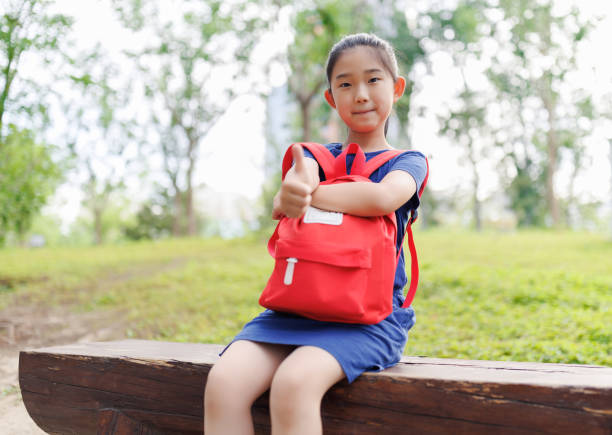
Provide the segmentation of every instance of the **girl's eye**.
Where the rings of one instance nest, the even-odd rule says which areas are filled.
[[[380,78],[376,77],[374,77],[369,80],[371,82],[375,82],[380,81]]]
[[[340,83],[339,86],[340,88],[345,87],[351,86],[350,85],[350,84],[346,82],[342,82],[344,83]]]

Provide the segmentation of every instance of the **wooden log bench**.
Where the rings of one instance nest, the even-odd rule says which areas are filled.
[[[366,373],[352,384],[342,381],[332,388],[322,402],[325,434],[504,434],[543,433],[566,434],[612,434],[612,368],[578,365],[456,360],[405,356],[397,366],[379,373]],[[24,403],[31,417],[45,432],[67,434],[200,434],[203,429],[203,391],[207,375],[222,347],[218,345],[126,340],[61,346],[21,351],[19,365],[19,380]],[[257,433],[269,433],[268,397],[265,393],[254,405],[253,414]]]

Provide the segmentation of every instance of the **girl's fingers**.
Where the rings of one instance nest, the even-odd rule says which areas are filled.
[[[304,160],[305,159],[303,149],[298,143],[292,147],[292,156],[294,161],[295,167],[294,169],[296,174],[301,178],[299,179],[307,180],[307,175],[306,168]]]
[[[309,186],[296,180],[283,182],[283,184],[278,198],[279,202],[278,210],[285,214],[286,216],[294,218],[302,216],[311,202],[312,198]]]
[[[304,197],[310,195],[311,192],[309,187],[307,184],[293,181],[291,182],[287,182],[283,187],[285,192],[293,195],[300,196]]]
[[[286,199],[283,203],[283,212],[289,217],[295,218],[296,217],[300,217],[303,215],[310,204],[311,200],[311,196],[309,195],[306,197],[291,197]]]
[[[300,207],[304,207],[310,204],[311,200],[311,194],[303,195],[289,194],[285,197],[283,202],[287,205],[297,206]]]

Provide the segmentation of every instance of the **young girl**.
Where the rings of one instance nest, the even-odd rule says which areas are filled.
[[[273,434],[322,434],[320,408],[322,398],[329,388],[346,377],[349,383],[365,371],[378,371],[394,365],[400,360],[407,338],[407,332],[415,323],[413,308],[402,309],[403,288],[407,281],[402,252],[395,277],[392,314],[379,323],[372,325],[323,322],[289,314],[266,310],[246,325],[222,353],[221,357],[209,373],[205,393],[205,434],[248,434],[254,431],[251,413],[251,405],[261,394],[270,388],[270,411]],[[386,139],[387,122],[393,105],[403,94],[406,80],[400,76],[393,50],[387,42],[369,33],[346,36],[331,49],[327,64],[328,88],[325,92],[325,100],[335,109],[348,128],[348,137],[344,143],[334,143],[326,145],[336,157],[350,143],[358,143],[368,159],[391,148]],[[311,154],[296,146],[293,150],[294,165],[285,178],[274,200],[273,217],[301,217],[309,205],[322,209],[362,216],[379,216],[395,211],[398,228],[397,246],[399,250],[410,211],[419,206],[418,192],[427,172],[425,157],[417,152],[404,153],[390,160],[369,177],[375,183],[361,182],[319,185],[323,175]]]

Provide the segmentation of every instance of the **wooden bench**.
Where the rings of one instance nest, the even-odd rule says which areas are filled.
[[[351,385],[344,381],[335,385],[324,398],[322,412],[326,434],[517,434],[521,433],[590,434],[612,434],[612,368],[580,365],[456,360],[415,357],[405,357],[398,366],[379,373],[366,373]],[[202,434],[204,384],[208,373],[222,347],[218,345],[126,340],[120,341],[69,345],[22,351],[19,364],[19,378],[23,400],[30,415],[41,428],[50,433],[75,434],[180,434]],[[257,433],[269,433],[268,399],[265,393],[254,405],[253,414]]]

